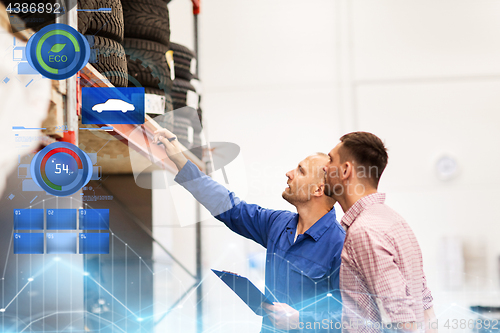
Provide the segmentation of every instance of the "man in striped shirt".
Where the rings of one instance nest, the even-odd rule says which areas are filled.
[[[413,231],[400,215],[384,204],[385,194],[376,192],[380,177],[387,164],[388,156],[383,143],[377,136],[366,132],[354,132],[342,136],[338,145],[329,152],[330,161],[324,168],[326,175],[326,185],[325,193],[338,201],[345,213],[340,223],[346,231],[346,239],[341,255],[340,283],[343,305],[343,312],[342,316],[343,332],[377,332],[390,331],[413,332],[431,332],[437,330],[430,291],[427,287],[423,266],[421,250]]]

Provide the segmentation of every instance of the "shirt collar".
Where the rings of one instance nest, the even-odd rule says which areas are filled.
[[[336,218],[335,208],[333,207],[332,209],[312,225],[304,234],[308,235],[316,241],[318,241],[321,237],[330,227],[332,223],[337,223]],[[298,214],[295,219],[293,219],[288,225],[287,229],[295,229],[296,231],[298,220]]]
[[[332,223],[337,223],[336,220],[336,216],[335,209],[333,206],[332,209],[308,229],[305,233],[312,237],[315,241],[318,241],[325,232],[331,227]]]
[[[347,211],[342,218],[341,224],[345,229],[349,228],[358,216],[368,207],[374,204],[383,204],[385,201],[385,193],[375,193],[364,197],[360,199],[351,207]]]

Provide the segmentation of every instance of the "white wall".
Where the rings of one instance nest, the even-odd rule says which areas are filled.
[[[500,121],[498,91],[500,83],[500,69],[497,59],[500,54],[500,45],[491,42],[500,36],[499,23],[492,13],[498,10],[499,1],[447,1],[433,2],[387,1],[375,2],[356,0],[350,9],[352,50],[351,49],[352,87],[351,97],[354,101],[350,110],[356,128],[377,133],[385,140],[390,150],[390,162],[381,184],[382,190],[389,193],[388,203],[405,216],[419,238],[423,251],[426,271],[435,296],[437,309],[446,310],[453,301],[465,307],[474,304],[498,304],[498,258],[500,250],[496,237],[500,232],[500,209],[494,208],[499,196],[500,175],[493,171],[500,160],[498,152]],[[443,254],[440,250],[445,237],[453,237],[462,243],[466,269],[455,273],[463,276],[463,282],[456,292],[451,292],[442,276]],[[436,160],[443,155],[453,156],[459,164],[459,176],[449,181],[440,181],[436,174]],[[481,261],[478,254],[487,258]]]
[[[425,268],[438,313],[449,318],[466,315],[468,311],[448,309],[453,301],[464,307],[476,302],[493,303],[499,299],[498,259],[500,246],[496,239],[500,232],[500,210],[498,206],[500,176],[496,171],[500,156],[498,152],[500,121],[498,92],[500,88],[500,23],[497,18],[500,1],[430,1],[372,0],[250,1],[213,0],[204,2],[200,19],[200,76],[204,85],[203,108],[210,141],[227,141],[239,144],[245,164],[249,189],[246,200],[266,207],[292,209],[280,196],[286,182],[285,173],[307,155],[317,151],[329,152],[343,133],[353,130],[369,130],[383,138],[389,149],[390,162],[381,182],[381,190],[388,193],[387,202],[407,219],[419,239],[424,255]],[[220,331],[258,332],[259,320],[236,301],[230,304],[237,310],[228,317],[222,315],[223,305],[215,303],[230,297],[208,271],[213,267],[248,272],[248,253],[263,251],[260,247],[212,223],[204,229],[204,258],[207,299],[205,325]],[[448,290],[440,279],[440,245],[444,237],[452,236],[463,245],[465,259],[464,283],[459,293]],[[172,40],[193,47],[190,1],[175,0],[170,5]],[[445,153],[456,158],[461,172],[457,177],[445,183],[436,177],[436,160]],[[336,206],[339,219],[343,212]]]

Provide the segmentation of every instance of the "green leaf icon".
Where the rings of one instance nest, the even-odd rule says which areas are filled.
[[[67,44],[54,44],[50,50],[49,52],[57,53],[63,50],[66,45]]]

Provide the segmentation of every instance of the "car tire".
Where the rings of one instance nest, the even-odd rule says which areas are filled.
[[[98,71],[102,74],[116,87],[128,87],[128,81],[127,62],[124,48],[121,44],[111,39],[103,37],[85,35],[86,38],[89,43],[91,50],[91,55],[89,61],[96,69]]]
[[[186,106],[194,106],[192,105],[188,105],[188,95],[189,91],[196,94],[196,90],[188,81],[181,79],[174,79],[172,87],[172,94],[171,92],[173,104],[174,109],[179,109]]]
[[[78,30],[81,34],[85,34],[89,26],[92,19],[93,13],[94,12],[79,11],[78,13],[77,11],[78,19]],[[96,0],[78,0],[78,9],[96,9]]]
[[[174,111],[174,129],[173,134],[174,132],[179,142],[184,146],[189,149],[192,143],[191,144],[188,140],[188,127],[192,127],[190,118],[187,118],[182,116],[178,114],[178,110]]]
[[[112,12],[92,12],[92,17],[85,34],[109,38],[122,43],[124,36],[124,32],[123,9],[120,0],[95,0],[95,8],[111,8]]]
[[[168,50],[168,47],[160,43],[152,41],[132,38],[125,38],[123,43],[125,51],[127,55],[127,60],[129,75],[136,80],[143,86],[159,89],[164,91],[169,94],[172,86],[172,82],[170,79],[170,71],[166,61],[165,54]],[[131,82],[129,82],[130,87],[135,85]]]
[[[191,70],[192,66],[193,66],[192,62],[196,60],[194,52],[186,47],[176,43],[170,43],[170,48],[173,52],[174,61],[175,67],[175,74],[176,78],[180,78],[189,81],[194,77],[194,73]]]
[[[170,39],[169,16],[168,7],[162,0],[122,0],[124,20],[124,26],[125,36],[128,38],[135,38],[156,41],[168,47]]]
[[[200,159],[202,158],[203,150],[201,146],[201,127],[198,118],[197,112],[192,108],[186,107],[179,110],[174,110],[174,131],[180,143],[182,144],[196,156]],[[188,130],[189,126],[193,128],[193,142],[188,142]]]

